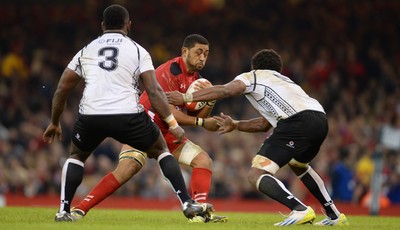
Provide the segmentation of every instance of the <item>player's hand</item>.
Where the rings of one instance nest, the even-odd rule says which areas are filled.
[[[60,125],[49,124],[45,131],[43,135],[43,140],[48,143],[52,143],[55,139],[60,140],[61,140],[61,138],[62,130]]]
[[[182,143],[182,142],[184,138],[185,132],[182,127],[178,126],[177,127],[172,129],[172,128],[169,129],[172,134],[176,137],[176,141],[175,139],[174,142],[176,144]]]
[[[211,82],[207,80],[208,81],[197,81],[195,85],[194,86],[194,90],[197,91],[203,89],[208,88],[213,86]]]
[[[173,91],[169,92],[165,92],[167,98],[169,103],[175,105],[183,105],[184,103],[184,94],[183,94],[178,91]]]
[[[217,120],[217,124],[220,126],[218,130],[219,135],[220,134],[224,134],[232,131],[236,129],[237,125],[237,121],[233,120],[229,115],[226,115],[222,113],[221,112],[220,116],[213,116],[214,119]]]
[[[210,118],[205,118],[204,120],[204,124],[203,128],[209,131],[216,131],[221,127],[218,124],[218,120],[217,120],[212,117],[208,117]]]

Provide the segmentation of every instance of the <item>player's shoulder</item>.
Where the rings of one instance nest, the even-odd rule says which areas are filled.
[[[242,78],[246,78],[251,81],[257,82],[261,80],[262,81],[270,81],[271,79],[280,78],[285,78],[285,76],[273,70],[259,69],[261,70],[252,70],[248,72],[243,73],[240,75]]]
[[[183,72],[181,65],[179,61],[178,57],[169,60],[160,65],[156,70],[156,72],[167,72],[171,73],[167,75],[171,76],[176,77],[182,74]]]
[[[180,63],[174,62],[173,61],[170,65],[170,69],[169,67],[171,73],[173,76],[177,76],[183,73],[182,69],[179,64]]]

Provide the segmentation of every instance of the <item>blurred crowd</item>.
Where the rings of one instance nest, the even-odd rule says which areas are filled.
[[[312,165],[325,180],[334,199],[338,201],[369,204],[372,180],[378,159],[382,160],[383,170],[378,172],[382,179],[381,199],[387,203],[400,203],[400,42],[400,1],[380,0],[351,1],[287,0],[283,1],[261,0],[244,1],[240,0],[213,0],[191,1],[187,0],[107,1],[94,0],[74,1],[27,1],[5,1],[0,4],[0,136],[0,194],[17,194],[30,197],[59,193],[61,167],[68,156],[71,130],[75,119],[83,84],[70,97],[62,119],[63,140],[49,145],[42,142],[42,134],[49,121],[52,96],[61,73],[76,52],[101,33],[100,23],[102,10],[111,3],[119,3],[127,7],[131,15],[133,31],[129,36],[150,51],[155,67],[170,58],[180,55],[180,50],[184,37],[191,33],[200,33],[210,41],[210,53],[205,69],[200,73],[214,84],[221,84],[229,81],[239,73],[250,70],[250,58],[258,49],[273,48],[281,54],[284,62],[284,73],[300,85],[313,97],[322,103],[328,115],[330,128],[328,136]],[[197,128],[185,128],[187,136],[209,153],[214,160],[211,197],[233,199],[269,199],[260,195],[247,181],[247,172],[251,164],[251,160],[268,133],[244,133],[234,132],[222,135]],[[130,181],[114,195],[164,199],[174,196],[172,190],[161,175],[155,160],[148,160],[146,166]],[[85,177],[77,195],[86,195],[100,178],[116,166],[120,144],[107,138],[85,164]],[[236,119],[248,119],[258,115],[243,96],[218,101],[213,114],[222,112]],[[297,196],[303,199],[309,196],[300,181],[286,168],[277,174]],[[188,179],[190,168],[181,167]]]

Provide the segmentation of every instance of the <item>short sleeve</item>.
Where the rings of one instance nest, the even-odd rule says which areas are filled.
[[[252,92],[254,87],[253,88],[254,82],[254,77],[252,72],[245,72],[247,73],[243,73],[237,76],[236,76],[234,80],[239,80],[243,82],[246,86],[246,88],[243,94]]]
[[[154,67],[151,56],[150,55],[147,51],[143,50],[142,49],[143,54],[144,54],[140,61],[139,66],[140,73],[142,73],[151,70],[155,70]]]
[[[70,62],[67,67],[68,68],[72,70],[78,75],[81,77],[82,77],[82,70],[81,65],[79,59],[81,57],[82,51],[81,49],[73,58]]]

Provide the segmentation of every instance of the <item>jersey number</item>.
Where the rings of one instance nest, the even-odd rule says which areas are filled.
[[[116,69],[118,65],[118,58],[117,60],[118,53],[118,49],[114,47],[105,47],[101,49],[100,49],[98,53],[99,56],[103,56],[105,57],[105,61],[102,61],[98,63],[99,67],[108,71],[112,71]]]

